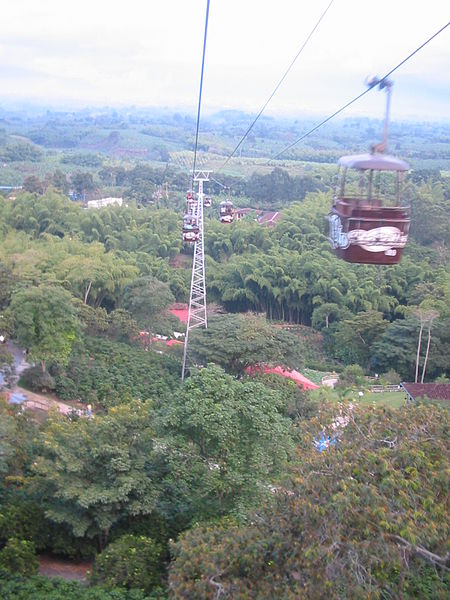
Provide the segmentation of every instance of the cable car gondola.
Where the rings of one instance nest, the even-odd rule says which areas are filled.
[[[199,227],[197,218],[190,214],[186,214],[183,219],[183,227],[182,232],[183,242],[192,243],[196,243],[199,239]]]
[[[196,204],[197,202],[195,195],[195,192],[191,191],[188,191],[186,194],[187,206],[188,204],[188,210],[191,211]]]
[[[233,203],[228,199],[220,203],[219,211],[220,223],[232,223],[234,218],[234,214]]]
[[[205,196],[204,199],[204,206],[207,208],[211,207],[212,202],[211,197],[207,196]]]
[[[409,170],[409,165],[404,161],[386,154],[390,97],[392,82],[385,80],[374,80],[369,85],[379,85],[380,89],[387,88],[387,104],[384,137],[383,142],[372,147],[371,153],[359,155],[344,156],[339,159],[339,178],[331,210],[328,216],[329,224],[329,239],[335,254],[348,262],[356,263],[388,265],[399,263],[408,238],[410,219],[410,207],[401,205],[403,188],[402,184],[404,176]]]

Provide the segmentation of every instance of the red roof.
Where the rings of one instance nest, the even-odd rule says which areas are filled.
[[[187,323],[188,321],[188,313],[189,313],[187,304],[183,305],[184,304],[177,304],[175,305],[174,305],[169,309],[170,313],[177,317],[182,323]]]
[[[267,374],[277,374],[290,379],[296,382],[299,387],[302,387],[307,390],[317,389],[319,386],[313,382],[308,379],[296,370],[291,370],[285,369],[279,366],[273,368],[265,367],[264,368],[252,366],[247,368],[246,371],[249,374],[253,374],[256,372],[260,372],[262,371]]]
[[[166,342],[166,346],[171,347],[169,346],[178,345],[183,345],[183,342],[179,340],[171,339]]]
[[[420,383],[402,383],[402,386],[413,399],[422,398],[426,397],[431,400],[441,400],[450,402],[450,384],[428,383],[418,384]]]

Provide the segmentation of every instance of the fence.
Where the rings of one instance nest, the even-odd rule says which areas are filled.
[[[400,385],[374,385],[370,387],[370,391],[375,393],[390,392],[398,392],[402,391]]]

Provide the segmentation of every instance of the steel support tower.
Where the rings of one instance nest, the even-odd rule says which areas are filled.
[[[195,242],[194,248],[190,294],[188,320],[185,338],[182,371],[182,381],[184,381],[188,359],[188,352],[189,334],[192,329],[202,327],[207,328],[207,316],[206,293],[205,275],[204,252],[204,223],[203,214],[204,200],[203,183],[209,180],[210,171],[199,170],[194,172],[193,183],[198,185],[198,191],[195,204],[192,209],[192,213],[197,219],[199,227],[199,237],[197,242]]]

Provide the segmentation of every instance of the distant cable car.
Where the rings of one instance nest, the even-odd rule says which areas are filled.
[[[212,201],[211,202],[211,197],[207,196],[205,196],[204,199],[204,206],[207,208],[211,207]]]
[[[194,243],[198,241],[199,237],[199,227],[197,218],[190,214],[186,214],[183,219],[183,228],[182,233],[183,241],[189,243]]]
[[[193,209],[197,202],[196,195],[195,197],[195,192],[189,191],[186,194],[188,209],[190,211]]]
[[[344,156],[339,159],[339,179],[331,210],[328,216],[329,224],[329,240],[336,255],[349,262],[355,263],[389,265],[398,263],[408,239],[410,223],[410,207],[402,205],[403,179],[409,168],[407,163],[393,156],[384,154],[387,144],[387,138],[390,98],[392,82],[374,79],[368,84],[372,87],[379,84],[380,89],[387,88],[387,103],[384,136],[383,142],[372,147],[372,151],[368,154]]]
[[[223,223],[232,223],[234,218],[234,214],[233,203],[228,199],[220,203],[219,212],[220,221]]]

